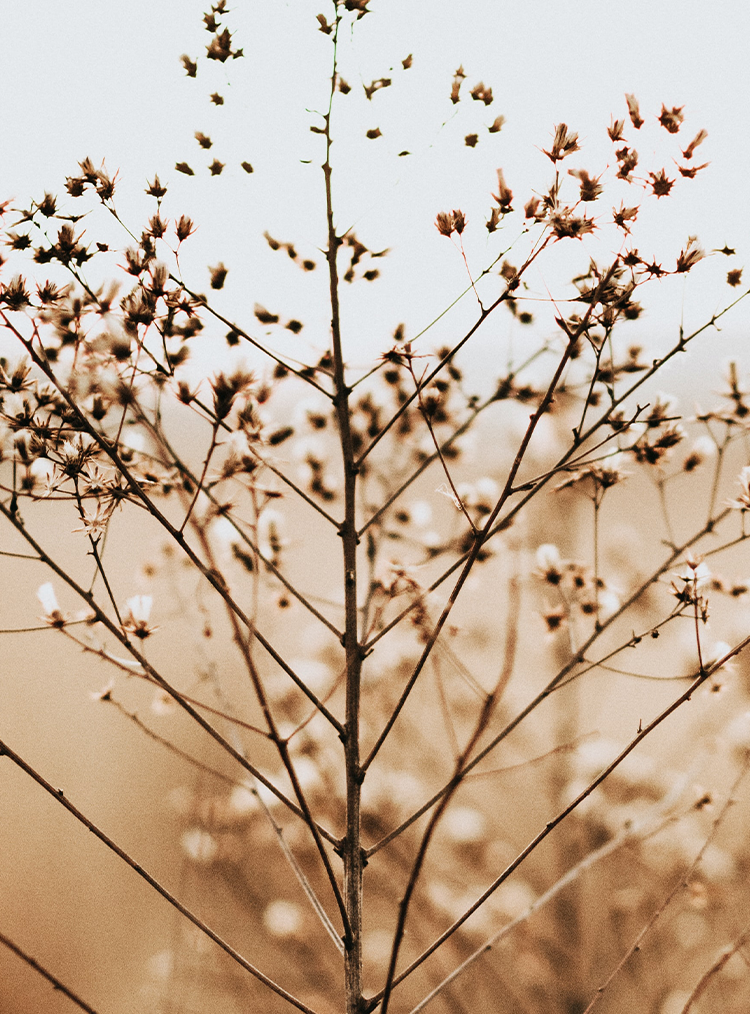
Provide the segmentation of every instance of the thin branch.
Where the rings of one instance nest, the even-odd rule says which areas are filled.
[[[394,982],[396,965],[405,930],[407,916],[411,900],[427,855],[428,849],[440,821],[462,781],[464,768],[476,744],[487,727],[509,681],[513,670],[516,655],[520,604],[519,581],[514,577],[509,584],[509,601],[507,612],[504,659],[493,691],[487,697],[477,719],[474,729],[466,744],[456,759],[450,786],[433,813],[417,849],[416,855],[400,905],[390,958],[386,981],[382,994],[381,1013],[386,1014]]]
[[[50,982],[56,992],[60,992],[88,1014],[97,1014],[97,1011],[66,986],[55,976],[24,951],[0,931],[0,941],[34,970]]]
[[[393,981],[394,986],[399,984],[418,967],[462,926],[510,876],[552,831],[580,805],[622,762],[646,737],[683,704],[691,699],[696,690],[716,671],[726,664],[730,659],[741,652],[750,642],[750,634],[703,672],[696,674],[691,686],[637,734],[606,768],[538,833],[535,837],[516,857],[503,872],[462,915]],[[374,1010],[383,995],[383,991],[368,999],[368,1011]]]
[[[730,789],[728,796],[712,824],[710,831],[694,860],[681,876],[656,910],[651,915],[621,959],[602,985],[598,988],[594,997],[582,1014],[590,1014],[614,979],[618,976],[632,956],[640,951],[642,942],[664,912],[679,893],[688,887],[689,879],[699,866],[709,846],[714,839],[729,810],[735,803],[735,795],[740,784],[750,769],[750,754],[746,754],[741,769]],[[688,1010],[690,1002],[682,1013]]]
[[[313,1010],[284,989],[258,969],[233,948],[195,914],[183,904],[141,866],[123,849],[118,845],[66,798],[62,789],[56,788],[47,781],[29,764],[4,742],[0,740],[0,757],[5,756],[28,775],[66,809],[84,826],[130,867],[172,906],[230,956],[238,964],[274,992],[305,1014],[316,1014]]]
[[[726,948],[710,968],[705,972],[696,985],[682,1010],[681,1014],[687,1014],[709,985],[711,980],[720,972],[733,955],[743,947],[750,939],[750,923],[748,923],[730,946]]]
[[[300,818],[306,819],[301,809],[239,752],[191,705],[183,697],[148,661],[136,647],[99,607],[92,594],[87,592],[61,567],[48,555],[24,527],[12,514],[9,508],[0,501],[0,512],[10,521],[39,555],[39,559],[84,600],[94,613],[97,619],[131,654],[153,681],[168,693],[187,714],[236,761],[275,795],[286,806]],[[321,826],[320,834],[333,845],[338,845],[338,839]]]
[[[657,820],[652,819],[628,825],[604,845],[590,853],[571,868],[522,912],[490,937],[425,996],[408,1014],[418,1014],[427,1007],[429,1003],[447,987],[471,967],[475,962],[494,948],[517,928],[550,902],[564,889],[579,879],[583,873],[624,846],[650,837],[680,818],[671,816],[662,817]]]
[[[130,486],[135,495],[148,511],[170,535],[198,570],[279,666],[316,705],[341,735],[343,728],[340,722],[318,702],[315,696],[264,636],[260,633],[234,600],[220,577],[207,568],[187,542],[183,533],[176,529],[145,492],[117,451],[90,423],[72,396],[64,389],[48,363],[7,319],[4,312],[0,310],[0,317],[21,342],[35,363],[53,384],[67,403],[85,431],[89,434],[112,461]],[[4,509],[7,517],[13,521],[13,513]]]

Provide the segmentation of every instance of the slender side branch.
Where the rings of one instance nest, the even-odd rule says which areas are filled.
[[[63,790],[55,788],[18,754],[5,743],[0,740],[0,757],[5,756],[28,775],[66,809],[84,826],[130,867],[172,906],[230,956],[238,964],[274,992],[305,1014],[316,1014],[313,1010],[284,989],[254,966],[173,895],[158,881],[145,870],[123,849],[118,845],[64,796]]]
[[[24,951],[0,931],[0,942],[8,948],[39,974],[51,983],[55,991],[60,992],[88,1014],[97,1014],[97,1011],[66,986],[55,976]]]
[[[736,793],[741,782],[747,775],[750,762],[750,755],[746,755],[741,769],[731,788],[728,796],[712,824],[709,834],[692,862],[642,928],[626,952],[602,985],[598,988],[594,997],[582,1014],[590,1014],[606,990],[634,954],[639,951],[643,940],[680,891],[688,886],[689,879],[699,866],[709,846],[715,837],[731,806],[735,803]],[[685,1008],[686,1012],[690,1006],[689,1002]]]
[[[235,760],[256,779],[267,788],[286,806],[299,817],[306,820],[302,810],[238,751],[154,668],[145,657],[100,608],[91,593],[87,592],[71,578],[62,567],[55,563],[5,505],[0,500],[0,511],[14,526],[39,555],[39,559],[83,599],[95,614],[97,619],[131,654],[151,679],[171,696],[181,708]],[[333,845],[338,845],[338,839],[324,828],[319,827],[320,834]]]
[[[624,846],[644,839],[660,831],[678,818],[667,816],[656,821],[652,820],[642,822],[637,825],[629,825],[602,846],[589,854],[571,868],[523,911],[485,941],[424,997],[408,1014],[417,1014],[426,1008],[431,1001],[482,957],[498,945],[520,925],[527,921],[537,912],[548,904],[563,890],[578,879],[586,871]]]
[[[71,409],[82,428],[108,456],[128,483],[135,497],[175,541],[193,564],[279,666],[313,702],[337,730],[341,734],[343,728],[338,721],[317,699],[284,659],[258,630],[231,596],[223,581],[205,565],[188,543],[183,533],[176,529],[151,499],[133,475],[114,446],[90,423],[73,398],[60,383],[46,359],[35,350],[31,341],[24,338],[0,310],[0,317],[21,342],[34,362],[54,385]],[[7,517],[13,522],[14,516],[8,511]]]
[[[394,987],[405,979],[460,928],[512,874],[551,832],[591,794],[625,759],[642,741],[684,703],[690,700],[693,694],[710,676],[743,650],[750,642],[750,634],[726,653],[708,669],[696,674],[690,687],[638,733],[614,759],[576,798],[554,817],[516,857],[503,872],[462,915],[393,981]],[[368,1011],[374,1010],[383,996],[384,990],[368,1000]]]

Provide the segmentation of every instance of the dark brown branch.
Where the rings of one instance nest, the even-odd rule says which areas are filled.
[[[189,909],[184,905],[96,825],[65,797],[63,790],[52,786],[29,764],[5,743],[0,740],[0,757],[5,756],[28,775],[66,809],[84,826],[132,869],[172,906],[230,956],[238,964],[266,986],[305,1014],[316,1014],[313,1010],[285,990],[248,961]]]

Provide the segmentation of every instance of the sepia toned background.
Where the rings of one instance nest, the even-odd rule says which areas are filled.
[[[375,0],[343,73],[355,85],[387,73],[413,51],[413,71],[369,104],[361,96],[340,129],[337,207],[374,249],[392,247],[380,284],[350,298],[351,362],[363,363],[386,344],[396,322],[403,319],[415,333],[464,289],[465,279],[455,253],[433,227],[436,211],[461,206],[471,221],[482,219],[499,165],[520,197],[547,181],[542,149],[561,120],[580,132],[585,155],[601,156],[611,116],[625,116],[624,92],[634,92],[653,118],[663,103],[685,105],[687,131],[709,130],[702,152],[711,165],[642,228],[655,258],[697,233],[707,250],[744,243],[750,221],[746,180],[750,140],[737,112],[747,101],[746,49],[750,12],[743,3],[636,3],[617,11],[596,3],[473,3],[467,17],[451,3],[404,4]],[[263,229],[315,252],[324,244],[319,143],[308,127],[327,100],[329,43],[314,27],[319,3],[239,4],[233,25],[248,58],[229,68],[210,67],[211,82],[186,80],[178,55],[202,50],[201,3],[12,3],[0,0],[0,92],[4,97],[0,198],[22,203],[62,187],[86,155],[119,173],[118,206],[124,219],[141,222],[148,204],[142,190],[157,171],[169,185],[175,213],[189,213],[200,226],[182,268],[198,289],[208,284],[206,265],[223,261],[230,269],[221,307],[228,317],[248,321],[255,302],[307,316],[302,359],[328,345],[326,293],[319,277],[301,275],[294,292],[268,261]],[[200,895],[201,869],[187,859],[185,813],[208,787],[96,697],[110,676],[51,630],[3,637],[0,646],[0,734],[159,878],[201,901],[206,915],[254,953],[266,906],[262,860],[239,875],[230,862]],[[175,942],[183,931],[165,905],[10,764],[0,765],[0,911],[5,931],[86,996],[105,996],[110,1014],[145,1010],[165,980],[164,955],[185,953]],[[148,522],[132,516],[113,531],[110,558],[123,560],[117,578],[135,594],[150,588],[147,568],[160,566],[158,610],[170,637],[153,638],[154,657],[172,671],[193,669],[200,647],[195,614],[187,609],[196,582],[163,560],[159,535]],[[700,274],[660,290],[633,333],[657,349],[711,313],[727,266],[717,256]],[[174,1012],[244,1002],[227,969],[197,946],[174,986]],[[507,117],[502,132],[471,151],[462,144],[468,121],[446,101],[457,65],[495,90],[493,113]],[[745,357],[746,312],[692,354],[681,394],[689,404],[716,389],[723,359]],[[0,1013],[64,1012],[71,1007],[4,948],[0,950]],[[0,627],[12,630],[38,625],[37,589],[46,574],[3,555]],[[570,736],[594,723],[604,740],[636,727],[643,706],[626,682],[605,688],[612,718],[602,718],[597,693],[577,701]],[[132,710],[160,722],[163,735],[221,765],[176,714],[157,715],[150,691],[125,680],[119,694]],[[292,543],[298,576],[316,575],[324,595],[336,585],[314,528],[302,514]],[[510,317],[496,334],[483,339],[467,371],[478,385],[522,339]],[[90,572],[71,512],[45,509],[45,523],[74,573]],[[643,491],[622,496],[616,518],[638,552],[649,553],[638,519]],[[542,322],[548,286],[574,271],[566,253],[534,279]],[[195,351],[195,374],[214,372],[229,353],[217,336]],[[227,170],[212,179],[192,135],[199,128],[210,134]],[[689,718],[662,738],[663,764],[680,767]],[[478,642],[496,619],[477,591],[466,606]],[[475,310],[464,302],[435,332],[434,343],[471,320]],[[564,496],[557,510],[569,516],[567,552],[574,554],[583,520]],[[508,840],[522,845],[544,806],[507,828]],[[451,509],[429,481],[420,492],[447,526]],[[257,904],[244,914],[230,907],[247,885]],[[486,237],[466,238],[470,256],[481,264]],[[226,107],[213,109],[205,97],[214,87],[226,93]],[[325,976],[334,959],[301,955]],[[197,177],[186,179],[172,169],[182,159],[192,163]],[[494,450],[504,431],[489,427],[481,437]],[[22,552],[21,544],[3,531],[3,553]],[[363,138],[363,124],[383,130],[377,143]],[[216,664],[232,670],[231,651],[215,652]],[[740,605],[730,623],[740,629],[748,618]],[[598,249],[594,240],[579,253],[582,265]],[[255,167],[250,177],[237,166],[245,158]],[[525,793],[523,775],[507,791]],[[273,635],[286,644],[281,620]],[[539,642],[539,666],[550,646]]]

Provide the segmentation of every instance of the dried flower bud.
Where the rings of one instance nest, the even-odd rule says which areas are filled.
[[[197,62],[191,59],[187,54],[184,54],[179,58],[185,70],[188,77],[195,78],[197,75]]]
[[[727,274],[727,282],[730,286],[735,287],[741,284],[743,269],[736,269],[730,270]]]
[[[577,133],[569,133],[567,125],[563,123],[556,126],[552,146],[550,151],[544,150],[544,152],[553,162],[553,163],[566,157],[576,151],[580,150]]]
[[[150,196],[157,197],[155,198],[160,199],[167,194],[167,188],[162,186],[160,183],[158,175],[155,175],[153,183],[148,185],[145,192]]]
[[[639,130],[643,125],[645,121],[642,118],[640,114],[638,101],[633,94],[626,94],[625,96],[631,121],[635,129]]]
[[[195,231],[193,222],[188,216],[182,215],[176,225],[176,234],[179,242],[183,242]]]
[[[681,152],[684,159],[689,160],[691,159],[696,148],[705,140],[708,135],[706,129],[701,129],[686,148]]]
[[[677,260],[676,272],[681,273],[686,273],[697,263],[705,257],[705,252],[701,247],[696,236],[690,236],[685,247],[680,253]]]
[[[610,141],[617,142],[623,139],[624,120],[617,120],[613,119],[607,131]]]
[[[472,99],[483,102],[487,106],[493,102],[493,96],[491,87],[486,87],[483,82],[479,82],[470,92]]]
[[[492,195],[498,204],[500,212],[504,215],[512,211],[512,203],[513,193],[507,185],[504,178],[504,174],[502,169],[497,169],[498,187],[498,193]]]
[[[440,212],[437,216],[435,224],[440,234],[450,238],[454,230],[452,213]]]
[[[600,177],[591,178],[586,170],[570,170],[568,174],[580,180],[580,198],[582,202],[590,202],[595,200],[603,193],[603,188],[599,182]]]
[[[651,178],[651,186],[653,192],[657,198],[668,195],[674,185],[674,181],[669,180],[666,175],[665,170],[661,170],[659,173],[655,174],[650,171],[649,175]]]
[[[210,284],[212,289],[219,290],[223,288],[228,271],[224,264],[220,262],[217,266],[209,268],[210,276]]]
[[[682,111],[683,107],[674,107],[668,110],[662,103],[662,109],[659,118],[659,122],[669,133],[677,133],[684,119]]]

